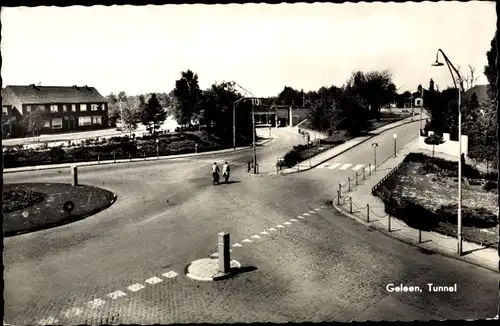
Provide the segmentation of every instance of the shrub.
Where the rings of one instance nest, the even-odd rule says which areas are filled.
[[[494,227],[498,224],[498,220],[497,216],[490,211],[482,207],[474,207],[462,206],[462,225],[464,226],[480,228],[489,228]],[[436,210],[436,214],[442,217],[449,223],[457,225],[458,219],[458,204],[452,204],[450,205],[442,205]]]
[[[290,166],[294,165],[300,161],[301,157],[299,151],[294,148],[295,149],[293,149],[285,154],[283,158],[284,162],[283,164],[286,166]]]
[[[55,162],[60,161],[66,159],[66,153],[62,148],[61,146],[56,146],[58,147],[52,147],[49,151],[49,153],[51,161]]]
[[[497,182],[488,180],[489,181],[486,181],[482,188],[484,189],[482,190],[488,191],[497,190]]]

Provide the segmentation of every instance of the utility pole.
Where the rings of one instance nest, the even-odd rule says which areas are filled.
[[[422,102],[421,100],[420,116],[420,130],[422,130],[423,116],[423,107],[424,103],[423,100],[424,94],[424,90],[422,86],[421,91],[421,96]]]
[[[255,119],[254,108],[255,106],[253,102],[256,100],[254,99],[253,98],[252,105],[252,121],[253,129],[252,127],[253,146],[253,157],[254,165],[253,163],[254,169],[254,174],[257,174],[257,165],[256,146],[256,142],[255,135],[256,131],[255,126]]]

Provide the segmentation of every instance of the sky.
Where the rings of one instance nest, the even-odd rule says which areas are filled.
[[[477,84],[487,84],[483,71],[486,64],[486,55],[496,27],[495,2],[465,2],[305,4],[191,5],[84,7],[80,6],[66,7],[2,8],[2,71],[3,85],[26,85],[40,83],[47,86],[87,85],[96,87],[102,95],[124,91],[131,95],[154,92],[170,92],[183,71],[190,69],[198,74],[201,89],[207,88],[216,81],[233,80],[257,97],[276,96],[286,85],[307,91],[330,85],[342,86],[354,71],[390,70],[399,92],[415,91],[420,83],[427,88],[431,77],[442,90],[453,83],[447,67],[430,67],[440,47],[455,66],[460,66],[465,76],[469,64],[476,68]]]

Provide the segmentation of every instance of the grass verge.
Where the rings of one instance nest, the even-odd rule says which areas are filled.
[[[411,153],[406,157],[405,161],[396,172],[383,182],[374,193],[384,201],[386,213],[403,221],[411,227],[427,231],[432,231],[453,237],[457,237],[457,206],[456,202],[458,190],[457,163],[431,157],[423,154]],[[462,188],[462,213],[463,239],[478,244],[498,248],[498,236],[497,232],[498,218],[498,209],[495,179],[497,175],[489,174],[483,174],[467,165],[464,169]]]
[[[4,206],[12,209],[7,212],[4,209],[4,219],[3,224],[5,236],[10,236],[18,234],[30,232],[53,227],[76,221],[94,214],[107,208],[113,204],[116,197],[112,192],[101,188],[83,185],[73,186],[68,184],[50,183],[22,183],[18,184],[7,184],[3,186]],[[74,202],[74,210],[69,214],[63,210],[63,204],[69,201]],[[39,194],[41,195],[11,196],[6,198],[5,194]],[[39,199],[43,196],[42,200]]]

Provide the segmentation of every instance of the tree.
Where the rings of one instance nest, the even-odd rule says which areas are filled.
[[[418,96],[421,96],[423,89],[422,85],[420,83],[417,88],[417,92]]]
[[[201,97],[201,92],[198,81],[198,75],[190,70],[181,73],[181,78],[176,81],[175,87],[173,92],[176,99],[172,108],[174,117],[181,126],[185,126],[190,125],[193,117],[200,110],[199,106]]]
[[[486,52],[487,60],[487,64],[484,68],[484,73],[487,78],[489,86],[488,89],[488,93],[491,99],[496,99],[497,79],[497,72],[496,61],[497,55],[496,38],[497,32],[495,32],[495,35],[492,40],[490,44],[490,50]]]
[[[108,122],[109,122],[111,126],[115,126],[117,122],[120,117],[120,106],[119,108],[118,98],[114,93],[110,93],[106,98],[108,103]]]
[[[280,105],[295,105],[300,106],[302,105],[305,94],[303,91],[299,91],[291,87],[287,86],[285,86],[278,96],[277,100],[277,104]]]
[[[161,105],[155,93],[152,93],[147,103],[144,107],[140,112],[140,118],[142,123],[146,126],[146,130],[148,130],[151,134],[156,136],[158,131],[163,123],[167,117],[167,113],[166,112]]]
[[[129,132],[129,136],[131,137],[133,131],[137,129],[141,116],[141,111],[142,113],[145,105],[144,102],[144,96],[140,95],[138,99],[131,98],[127,98],[125,102],[122,102],[122,123],[125,129]]]
[[[330,88],[324,87],[320,88],[313,96],[314,100],[312,108],[308,115],[311,126],[314,130],[333,132],[336,127],[337,106],[336,103],[342,94],[342,90],[334,86],[328,87]]]
[[[440,134],[433,133],[433,134],[425,138],[424,142],[429,145],[431,145],[433,146],[432,153],[432,157],[434,157],[435,150],[435,146],[443,144],[445,142],[443,138]]]
[[[45,125],[45,112],[41,109],[37,108],[36,110],[32,111],[27,115],[26,115],[24,119],[24,123],[26,127],[26,131],[33,136],[38,136],[38,139],[41,131]]]
[[[389,104],[393,100],[396,93],[396,87],[392,80],[392,75],[389,70],[384,70],[382,71],[373,71],[366,73],[366,74],[360,71],[353,73],[346,86],[346,90],[350,95],[355,96],[357,95],[361,97],[369,108],[372,118],[376,118],[380,122],[380,109],[385,105]]]
[[[336,129],[340,129],[345,130],[348,134],[353,135],[359,134],[360,132],[364,131],[370,127],[369,114],[368,108],[366,107],[362,98],[357,95],[352,95],[345,93],[339,98],[337,108],[335,112]]]

